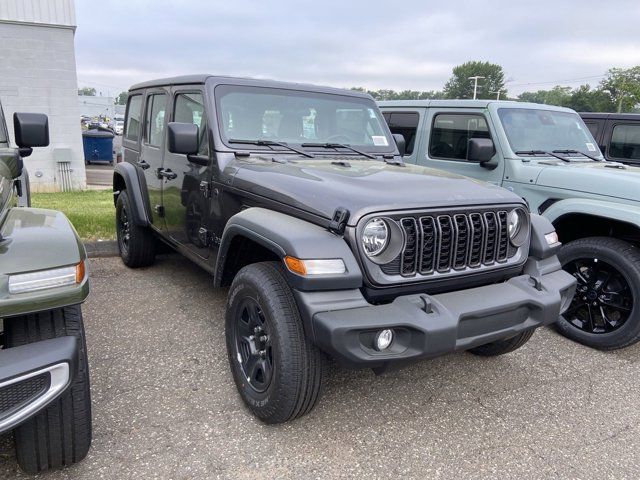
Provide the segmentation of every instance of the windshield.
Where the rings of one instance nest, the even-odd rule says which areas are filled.
[[[358,147],[364,151],[371,152],[389,153],[395,151],[395,145],[374,102],[370,99],[350,96],[293,90],[258,87],[222,85],[216,88],[216,103],[221,136],[224,142],[233,148],[245,148],[256,149],[255,145],[240,144],[229,140],[252,141],[258,140],[284,142],[295,145],[314,143],[340,143]],[[304,146],[310,150],[315,148]]]
[[[516,152],[523,151],[541,151],[552,152],[556,150],[573,150],[593,155],[600,155],[596,142],[578,114],[573,113],[540,109],[510,108],[499,108],[498,114],[512,150]]]

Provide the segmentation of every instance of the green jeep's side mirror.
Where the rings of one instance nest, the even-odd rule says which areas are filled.
[[[23,163],[21,155],[14,149],[2,149],[0,152],[0,177],[5,176],[12,179],[17,179],[22,174],[23,168]]]
[[[401,157],[405,155],[406,153],[406,141],[403,135],[396,133],[392,133],[393,137],[398,149],[399,153]]]
[[[472,162],[484,163],[490,161],[496,152],[494,144],[492,140],[487,138],[471,138],[468,140],[467,153],[467,161]]]

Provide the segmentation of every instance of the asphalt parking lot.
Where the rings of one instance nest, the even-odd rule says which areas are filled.
[[[323,400],[311,414],[291,424],[267,427],[253,418],[241,404],[228,370],[223,330],[223,315],[226,291],[213,290],[210,276],[178,255],[162,256],[153,267],[134,271],[124,268],[117,257],[91,260],[92,293],[84,308],[91,367],[94,422],[94,442],[88,458],[77,466],[41,476],[48,479],[209,478],[236,479],[309,478],[638,478],[640,474],[640,346],[603,354],[563,339],[550,329],[540,330],[525,347],[507,356],[485,359],[462,353],[412,365],[379,377],[368,371],[335,370]],[[10,436],[0,436],[0,478],[29,478],[17,470]]]

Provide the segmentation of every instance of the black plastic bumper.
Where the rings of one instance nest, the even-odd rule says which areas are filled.
[[[0,433],[12,429],[35,415],[66,391],[73,379],[76,368],[75,362],[78,347],[76,336],[66,336],[33,343],[23,346],[0,350]]]
[[[362,306],[329,311],[315,311],[311,318],[314,342],[321,348],[344,364],[355,368],[374,367],[397,361],[442,355],[457,350],[463,350],[513,336],[521,332],[555,322],[560,314],[569,304],[575,290],[575,278],[561,269],[539,276],[536,281],[529,275],[514,277],[503,283],[436,295],[421,294],[398,297],[391,304]],[[394,339],[390,347],[383,351],[377,351],[373,345],[375,334],[383,329],[393,329]],[[328,304],[327,298],[320,303]]]

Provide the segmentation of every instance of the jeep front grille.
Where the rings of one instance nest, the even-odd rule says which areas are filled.
[[[398,224],[404,235],[403,247],[397,259],[379,267],[387,275],[399,275],[403,277],[428,276],[436,274],[445,274],[454,272],[506,264],[515,256],[518,250],[509,243],[507,228],[507,215],[509,210],[497,209],[473,212],[447,212],[424,215],[408,215],[390,219]]]

